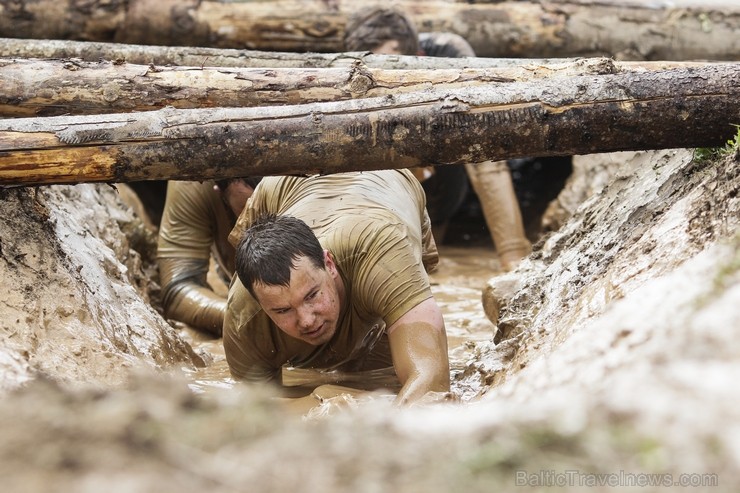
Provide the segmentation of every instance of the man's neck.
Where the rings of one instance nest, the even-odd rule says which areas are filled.
[[[347,291],[345,284],[343,272],[341,267],[336,263],[336,259],[332,257],[335,263],[337,270],[338,274],[334,280],[337,291],[340,304],[340,319],[342,318],[347,307],[348,306]]]

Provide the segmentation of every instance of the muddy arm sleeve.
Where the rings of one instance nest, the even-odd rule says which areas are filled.
[[[433,298],[429,298],[410,310],[388,329],[389,340],[393,362],[398,377],[402,385],[395,402],[402,405],[411,403],[420,399],[430,392],[448,392],[450,388],[448,349],[443,317],[439,307]]]
[[[226,306],[226,299],[213,292],[206,282],[206,277],[209,264],[208,260],[181,258],[159,258],[159,265],[162,288],[162,304],[165,309],[165,317],[183,322],[197,329],[203,330],[216,335],[221,335],[222,328]]]

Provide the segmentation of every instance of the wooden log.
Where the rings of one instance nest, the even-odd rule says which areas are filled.
[[[103,60],[146,65],[204,67],[279,68],[333,68],[350,66],[360,62],[371,68],[398,69],[411,70],[415,69],[470,68],[506,68],[532,64],[537,65],[575,62],[581,58],[532,59],[467,57],[459,58],[447,58],[392,55],[378,55],[367,52],[320,53],[276,52],[224,48],[142,45],[83,41],[0,38],[0,58],[78,59],[83,61],[96,62]]]
[[[732,125],[740,121],[740,71],[737,64],[718,64],[700,68],[676,69],[656,72],[551,78],[446,92],[425,91],[385,97],[303,105],[250,108],[180,110],[168,108],[159,111],[92,116],[29,118],[0,121],[0,185],[18,185],[106,181],[117,182],[163,179],[204,179],[251,175],[300,174],[398,168],[426,165],[456,164],[529,156],[567,155],[630,150],[722,145],[734,132]]]
[[[397,4],[408,12],[421,31],[445,31],[457,33],[466,38],[480,57],[616,56],[625,59],[679,60],[694,59],[736,60],[740,51],[740,7],[735,0],[674,0],[670,2],[651,2],[594,0],[466,1],[442,0],[397,0]],[[72,39],[145,44],[204,46],[261,50],[333,52],[342,51],[341,42],[348,15],[369,3],[344,0],[141,0],[94,2],[47,0],[26,0],[22,2],[3,0],[4,14],[0,19],[0,37]]]
[[[360,63],[344,68],[261,69],[193,67],[159,67],[113,62],[86,62],[75,60],[24,60],[0,59],[0,117],[17,117],[88,114],[151,110],[168,106],[179,108],[222,107],[241,107],[325,102],[434,89],[449,91],[473,85],[519,81],[537,78],[652,70],[660,70],[680,66],[698,66],[693,62],[616,62],[604,57],[539,65],[533,64],[485,69],[390,70],[369,68]]]

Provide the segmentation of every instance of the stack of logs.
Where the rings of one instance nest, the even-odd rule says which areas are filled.
[[[341,53],[339,42],[351,4],[339,1],[200,1],[174,0],[105,2],[105,9],[75,2],[35,1],[1,3],[0,36],[57,37],[65,40],[0,39],[0,185],[222,178],[245,175],[303,174],[449,164],[532,156],[570,155],[629,150],[718,146],[732,136],[740,117],[740,8],[715,0],[691,6],[662,6],[587,0],[498,2],[400,1],[424,30],[456,31],[470,39],[482,58],[448,59]],[[625,30],[574,33],[587,9],[599,9],[643,31],[668,33],[662,47],[651,37],[651,57],[640,51],[640,38],[633,29],[633,44],[624,44]],[[199,44],[200,48],[124,44],[120,42]],[[666,61],[617,61],[615,55],[645,59],[657,56]],[[530,56],[571,56],[557,59],[521,58],[524,44]],[[265,52],[252,49],[287,49],[304,52]],[[73,41],[75,36],[98,41]]]

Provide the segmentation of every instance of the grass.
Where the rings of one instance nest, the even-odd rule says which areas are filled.
[[[699,162],[716,159],[717,159],[740,152],[740,125],[735,124],[737,131],[734,138],[729,139],[723,147],[707,148],[696,148],[694,151],[694,161]]]

